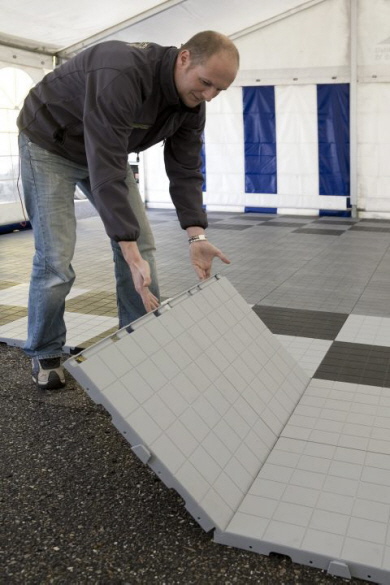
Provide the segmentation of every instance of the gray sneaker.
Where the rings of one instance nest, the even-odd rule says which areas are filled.
[[[34,357],[32,360],[32,379],[40,389],[50,389],[48,390],[63,388],[65,385],[65,380],[64,371],[61,365],[60,357],[50,358],[40,358]]]

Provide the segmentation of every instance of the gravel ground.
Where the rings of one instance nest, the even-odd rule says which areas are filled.
[[[20,349],[0,344],[0,376],[2,445],[1,458],[3,485],[1,500],[3,513],[4,547],[0,584],[111,584],[115,585],[140,584],[203,584],[320,585],[363,584],[360,580],[346,580],[330,576],[319,570],[294,564],[287,558],[277,556],[267,557],[213,543],[212,535],[204,532],[186,511],[183,502],[174,491],[168,489],[133,454],[129,445],[111,424],[108,414],[92,401],[69,376],[67,388],[61,391],[41,392],[31,382],[29,361]]]

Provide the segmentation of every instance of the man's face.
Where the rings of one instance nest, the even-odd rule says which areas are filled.
[[[235,79],[237,72],[237,65],[235,61],[228,53],[223,51],[212,56],[206,61],[201,64],[192,65],[190,55],[187,50],[182,50],[179,54],[176,62],[174,76],[175,84],[180,97],[184,104],[192,109],[205,101],[210,101],[222,91],[227,89]]]

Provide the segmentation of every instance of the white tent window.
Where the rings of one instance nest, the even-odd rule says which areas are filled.
[[[32,78],[23,70],[13,67],[4,67],[0,69],[0,203],[13,202],[18,202],[18,193],[16,184],[18,175],[18,145],[17,140],[18,132],[16,121],[18,115],[24,99],[29,90],[33,84]]]

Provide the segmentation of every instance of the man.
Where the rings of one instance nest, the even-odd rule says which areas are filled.
[[[227,257],[206,239],[207,218],[202,208],[201,139],[205,122],[205,104],[231,85],[237,73],[240,59],[236,47],[226,36],[211,30],[196,34],[179,49],[150,43],[132,44],[116,41],[101,43],[83,51],[47,75],[29,93],[18,118],[21,171],[26,207],[34,232],[36,252],[34,256],[29,295],[28,338],[23,350],[32,358],[33,379],[41,389],[61,388],[66,384],[60,361],[66,334],[64,321],[65,299],[75,279],[71,263],[75,249],[76,225],[74,210],[74,189],[78,184],[98,210],[113,248],[119,321],[120,328],[159,306],[159,294],[154,256],[155,244],[142,201],[128,161],[128,153],[142,151],[163,140],[166,171],[170,182],[170,193],[182,228],[187,231],[190,245],[190,259],[200,280],[209,277],[213,258],[217,257],[229,264]]]

